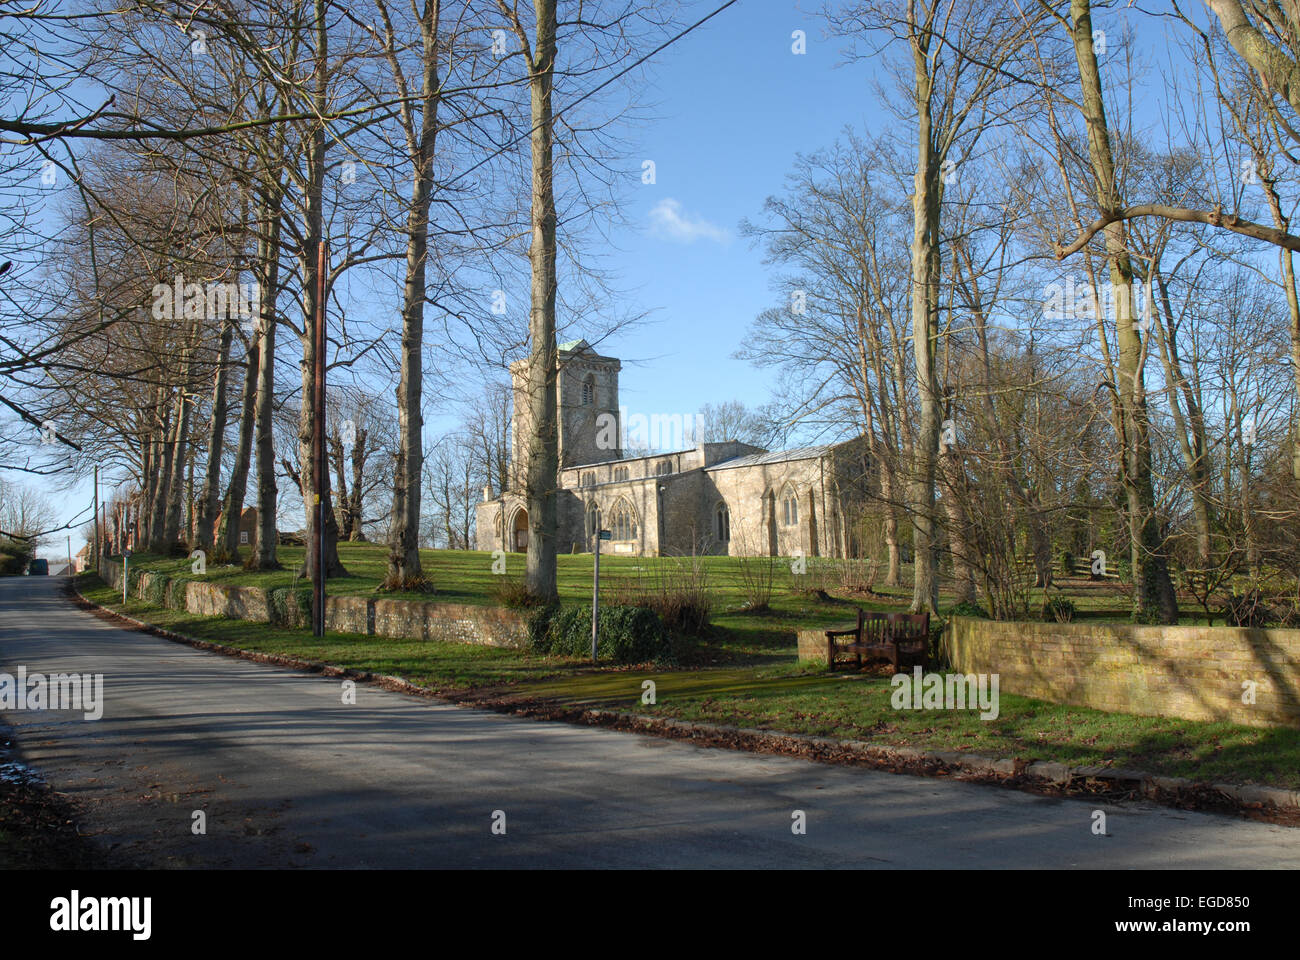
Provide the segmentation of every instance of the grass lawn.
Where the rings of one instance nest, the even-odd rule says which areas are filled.
[[[793,624],[844,619],[845,604],[786,596],[773,613],[761,616],[733,611],[714,618],[724,631],[702,641],[694,663],[721,662],[728,666],[677,670],[594,670],[585,662],[479,646],[337,634],[316,641],[308,631],[206,617],[160,608],[134,598],[123,609],[120,595],[91,575],[82,575],[78,586],[91,601],[191,636],[254,651],[285,654],[343,667],[394,675],[443,691],[543,698],[574,706],[601,707],[739,726],[865,740],[876,743],[1080,764],[1104,764],[1202,780],[1300,787],[1300,731],[1106,713],[1001,694],[999,718],[983,722],[976,711],[896,711],[891,707],[889,678],[828,673],[796,663],[791,641],[780,637]],[[656,681],[657,704],[641,704],[642,681]]]

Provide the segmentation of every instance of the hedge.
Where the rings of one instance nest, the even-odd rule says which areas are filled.
[[[607,606],[600,609],[598,640],[598,657],[619,664],[641,663],[651,661],[665,663],[673,660],[671,637],[661,618],[652,610],[644,607],[626,606]],[[535,650],[542,653],[585,658],[590,656],[592,611],[590,605],[539,608],[528,620],[529,644]]]

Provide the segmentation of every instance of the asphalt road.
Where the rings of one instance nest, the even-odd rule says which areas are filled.
[[[104,674],[103,718],[87,721],[80,713],[18,710],[2,713],[27,762],[79,807],[84,829],[123,859],[154,866],[194,867],[825,868],[1300,868],[1300,830],[1146,805],[1109,805],[1041,797],[1007,789],[707,748],[651,737],[478,711],[358,685],[355,706],[342,703],[341,681],[212,654],[111,625],[73,606],[60,592],[59,578],[0,578],[0,672]],[[1107,835],[1093,834],[1095,809],[1106,812]],[[796,810],[806,817],[806,835],[791,832]],[[206,834],[193,833],[195,810],[206,815]]]

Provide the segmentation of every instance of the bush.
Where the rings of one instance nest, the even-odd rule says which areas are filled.
[[[611,606],[637,607],[652,610],[669,630],[691,636],[699,636],[707,629],[713,606],[713,599],[708,586],[707,569],[699,560],[657,566],[650,577],[643,575],[636,580],[614,581]]]
[[[153,573],[144,588],[144,594],[142,598],[151,605],[159,607],[166,607],[167,589],[170,579],[162,574]]]
[[[33,551],[30,543],[4,538],[0,540],[0,576],[19,576],[25,573]]]
[[[773,593],[778,559],[767,556],[752,556],[745,553],[737,555],[739,577],[741,582],[741,589],[746,601],[743,609],[750,612],[758,613],[768,611]]]
[[[1041,617],[1044,622],[1051,622],[1066,623],[1071,622],[1077,617],[1077,609],[1075,603],[1063,596],[1056,595],[1046,597],[1041,610]]]
[[[598,651],[600,659],[624,665],[652,661],[664,663],[673,660],[670,635],[663,622],[655,612],[646,607],[612,606],[600,608]],[[528,620],[529,640],[531,647],[541,653],[577,657],[590,657],[592,611],[588,604],[566,607],[542,607]]]
[[[311,604],[313,591],[311,587],[280,587],[270,590],[268,596],[271,615],[276,625],[298,628],[311,623]]]
[[[187,585],[195,578],[185,577],[179,577],[171,580],[168,596],[169,604],[172,609],[182,610],[186,610],[185,597]]]
[[[1067,549],[1062,552],[1061,559],[1062,568],[1065,576],[1069,577],[1075,575],[1075,558],[1073,553]]]
[[[1277,619],[1276,613],[1266,604],[1263,594],[1257,590],[1252,590],[1245,593],[1234,593],[1224,598],[1224,606],[1223,615],[1228,625],[1244,627],[1263,627]]]
[[[989,614],[977,603],[968,600],[964,600],[950,607],[947,613],[947,617],[961,617],[990,620]]]
[[[530,591],[522,578],[503,575],[494,576],[492,581],[491,594],[497,604],[517,609],[525,609],[543,606],[545,601]]]
[[[550,642],[549,629],[552,620],[560,608],[555,604],[548,604],[536,608],[526,617],[526,624],[529,648],[545,653],[550,653]]]

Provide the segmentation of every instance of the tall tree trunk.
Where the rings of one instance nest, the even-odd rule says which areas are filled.
[[[141,523],[143,527],[142,538],[151,552],[166,552],[168,548],[162,536],[165,517],[167,489],[172,467],[171,461],[174,448],[169,441],[173,427],[172,404],[168,388],[160,384],[159,389],[162,414],[159,419],[159,429],[155,435],[153,460]]]
[[[1118,359],[1116,394],[1121,410],[1122,480],[1126,496],[1135,594],[1135,611],[1140,617],[1157,616],[1164,623],[1177,623],[1177,602],[1167,566],[1163,537],[1155,514],[1148,418],[1144,381],[1144,349],[1136,324],[1131,295],[1133,271],[1127,246],[1125,222],[1118,220],[1105,227],[1104,234],[1116,316]],[[1106,214],[1122,208],[1105,113],[1101,82],[1095,53],[1089,0],[1071,0],[1074,47],[1081,80],[1081,107],[1088,132],[1089,153],[1099,209]]]
[[[977,590],[974,567],[971,559],[973,555],[968,536],[967,519],[960,494],[960,486],[957,474],[962,468],[960,456],[953,451],[940,457],[940,474],[944,487],[943,503],[948,517],[949,552],[952,559],[954,602],[976,602]]]
[[[246,493],[252,448],[255,418],[261,334],[255,331],[250,339],[246,359],[246,368],[241,400],[238,441],[229,485],[223,502],[221,530],[217,540],[218,551],[233,562],[239,558],[239,531]],[[260,315],[256,321],[259,331],[264,323]]]
[[[350,502],[347,480],[346,465],[346,455],[337,424],[327,439],[328,449],[328,460],[334,467],[336,488],[335,492],[338,503],[340,540],[350,540],[351,529]]]
[[[277,555],[278,539],[276,530],[277,494],[273,416],[275,381],[274,373],[277,326],[276,305],[279,294],[279,244],[283,197],[282,187],[277,175],[263,198],[264,235],[259,241],[259,262],[262,271],[261,310],[257,340],[258,354],[256,365],[257,382],[255,411],[256,425],[257,498],[258,524],[256,550],[250,564],[251,568],[266,570],[280,568]]]
[[[553,136],[552,103],[553,75],[556,53],[556,0],[534,0],[536,35],[530,66],[532,190],[530,264],[531,268],[530,353],[527,365],[526,397],[530,414],[525,485],[529,532],[526,563],[526,587],[532,595],[547,601],[557,600],[557,488],[558,484],[557,359],[555,312],[557,286],[556,265],[556,214],[553,184]]]
[[[352,487],[346,506],[349,519],[349,541],[365,541],[366,537],[362,528],[363,518],[362,513],[363,479],[367,453],[366,447],[368,432],[359,429],[354,443],[351,460],[352,466]]]
[[[400,378],[397,392],[398,412],[398,448],[395,469],[388,580],[392,586],[427,586],[419,555],[419,536],[423,469],[422,398],[423,369],[422,362],[424,308],[426,296],[429,214],[432,192],[440,91],[438,37],[441,3],[437,0],[427,0],[419,19],[423,44],[422,115],[418,132],[408,105],[402,104],[401,112],[412,169],[412,194],[408,213],[406,271],[403,293],[402,318],[403,327]],[[394,75],[400,79],[392,46],[393,29],[381,4]]]
[[[229,357],[234,327],[228,318],[223,324],[219,346],[217,365],[214,377],[213,399],[207,449],[207,461],[202,489],[200,493],[191,548],[212,552],[214,543],[214,524],[220,492],[220,476],[227,420],[227,384],[229,372]]]
[[[912,47],[918,150],[913,195],[913,238],[911,246],[911,314],[919,412],[918,432],[911,460],[909,515],[912,526],[914,574],[912,611],[938,613],[938,580],[935,565],[936,526],[935,519],[935,488],[940,422],[940,413],[935,341],[937,335],[934,268],[939,239],[939,180],[941,160],[935,148],[931,110],[932,82],[928,58],[930,34],[916,26],[912,33]]]
[[[1155,316],[1154,303],[1152,309],[1155,331],[1166,383],[1170,385],[1169,402],[1177,440],[1189,476],[1196,541],[1197,564],[1206,571],[1212,562],[1212,513],[1208,445],[1201,403],[1183,370],[1177,342],[1176,327],[1166,281],[1157,271],[1157,263],[1153,262],[1152,271],[1155,276],[1154,289],[1158,289],[1163,321]],[[1199,360],[1194,351],[1191,362],[1194,374]]]
[[[181,380],[182,385],[178,392],[178,407],[173,438],[173,449],[170,457],[171,468],[166,487],[167,491],[163,530],[164,552],[171,552],[179,538],[182,496],[185,483],[184,474],[190,422],[194,405],[187,394],[191,370],[191,357],[187,348]]]

